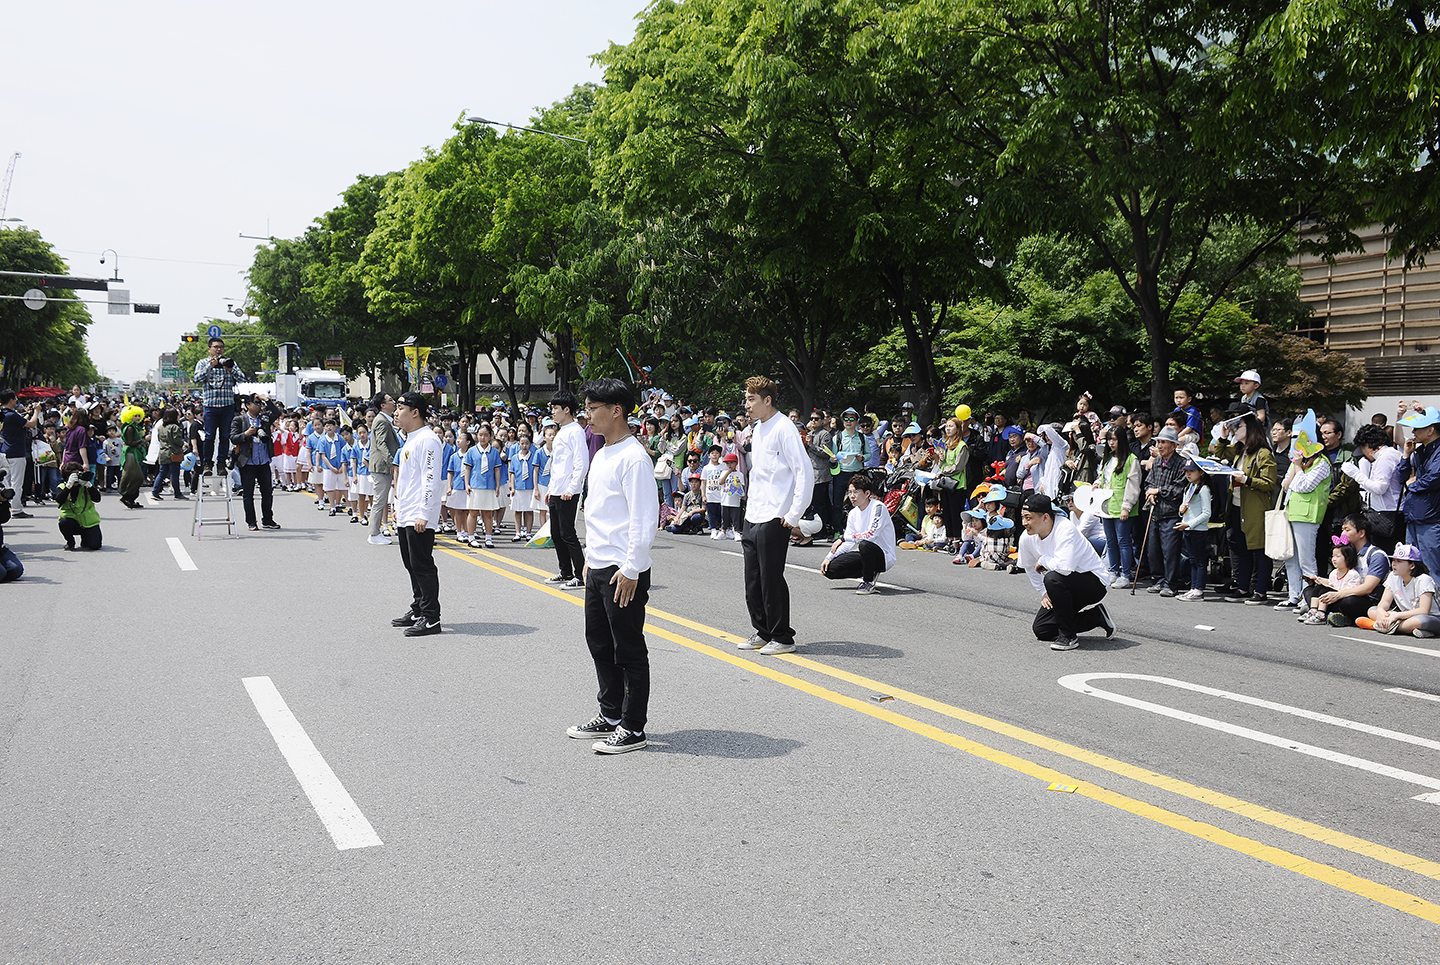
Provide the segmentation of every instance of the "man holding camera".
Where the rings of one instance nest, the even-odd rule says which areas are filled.
[[[20,408],[17,395],[14,390],[4,390],[0,395],[0,468],[8,468],[9,479],[7,485],[23,490],[30,447],[30,432],[37,430],[42,406],[38,403],[33,404],[28,418]],[[14,518],[30,518],[31,514],[24,512],[23,508],[13,512]]]
[[[244,379],[244,374],[234,361],[224,355],[225,344],[223,338],[213,337],[208,342],[208,356],[196,364],[193,381],[202,389],[204,448],[201,461],[206,475],[210,474],[213,465],[222,473],[226,471],[225,446],[216,444],[220,432],[227,426],[231,426],[236,416],[235,385]]]
[[[246,402],[245,410],[230,423],[229,440],[235,448],[235,463],[240,473],[242,503],[249,531],[258,531],[253,495],[257,481],[261,492],[261,524],[266,529],[277,530],[281,528],[272,517],[273,487],[271,470],[273,413],[264,411],[264,399],[258,395],[252,395]],[[207,424],[210,410],[206,407]]]

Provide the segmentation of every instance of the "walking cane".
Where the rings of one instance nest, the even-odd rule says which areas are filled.
[[[1138,573],[1141,563],[1144,558],[1144,552],[1147,541],[1153,515],[1155,504],[1151,503],[1150,509],[1146,519],[1146,530],[1142,537],[1142,542],[1141,547],[1136,559],[1135,568],[1132,578],[1131,596],[1134,596],[1136,591],[1136,583],[1138,580]]]

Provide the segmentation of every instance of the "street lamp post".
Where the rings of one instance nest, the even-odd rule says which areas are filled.
[[[466,123],[497,126],[519,131],[541,134],[556,139],[583,144],[587,146],[587,160],[591,155],[590,144],[587,140],[528,127],[513,125],[508,123],[490,120],[480,117],[466,117]]]

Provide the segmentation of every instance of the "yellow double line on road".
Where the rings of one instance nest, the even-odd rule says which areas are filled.
[[[1440,906],[1420,897],[1078,779],[1031,760],[971,740],[916,719],[840,693],[760,663],[692,639],[647,621],[646,631],[723,662],[1048,783],[1075,785],[1078,794],[1440,925]],[[932,712],[1285,831],[1439,881],[1440,863],[1413,855],[1071,745],[1055,739],[790,653],[775,659],[876,692],[882,692]],[[441,547],[445,553],[500,576],[579,606],[583,599],[495,565],[487,559],[543,578],[551,574],[547,571],[486,551],[461,552]],[[744,638],[649,606],[646,615],[733,644]]]

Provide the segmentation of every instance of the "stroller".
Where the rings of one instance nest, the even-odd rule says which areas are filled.
[[[910,538],[911,534],[918,535],[920,519],[923,513],[920,501],[922,487],[915,483],[913,469],[908,468],[889,473],[881,466],[866,471],[875,483],[879,491],[884,493],[883,501],[892,518],[892,523],[897,534],[903,534],[901,538]]]

